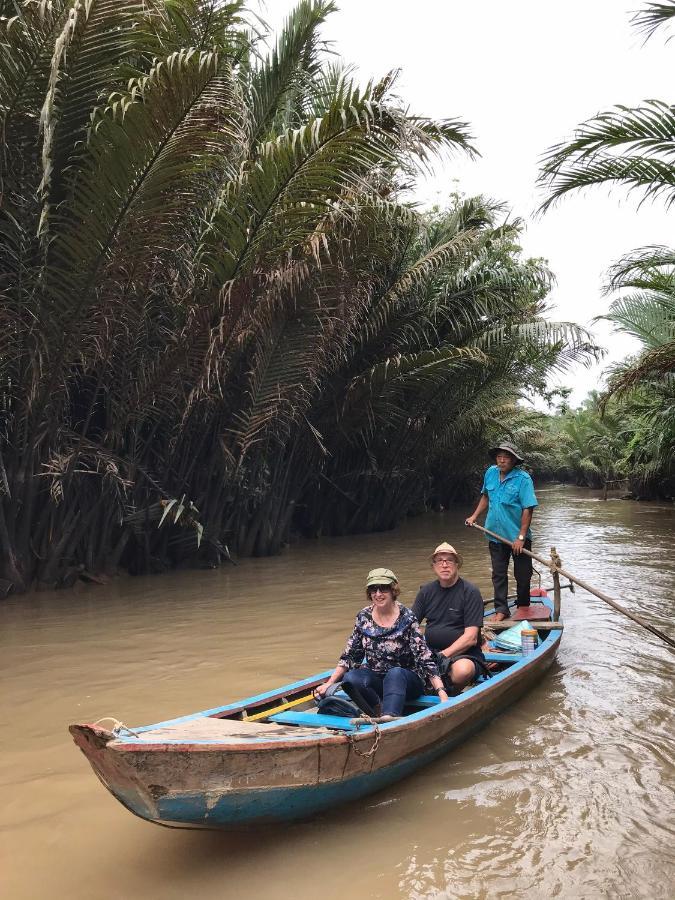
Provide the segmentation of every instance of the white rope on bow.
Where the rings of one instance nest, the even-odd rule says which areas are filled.
[[[141,737],[136,732],[114,717],[110,716],[106,716],[101,718],[92,724],[95,728],[105,722],[110,722],[114,724],[111,730],[113,734],[118,734],[124,731],[137,737]]]

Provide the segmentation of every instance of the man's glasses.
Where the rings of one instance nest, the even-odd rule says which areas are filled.
[[[372,585],[368,586],[367,591],[372,594],[378,592],[382,593],[391,592],[393,586],[386,584],[388,585]]]
[[[435,558],[433,563],[440,565],[457,565],[457,560],[453,558]]]

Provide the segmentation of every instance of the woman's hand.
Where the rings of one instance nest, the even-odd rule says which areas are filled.
[[[431,684],[433,688],[436,692],[439,697],[439,702],[444,702],[448,699],[448,695],[445,689],[442,681],[440,677],[435,677],[431,679]]]
[[[332,684],[328,681],[314,688],[314,695],[321,699],[325,696],[326,692],[331,685]]]

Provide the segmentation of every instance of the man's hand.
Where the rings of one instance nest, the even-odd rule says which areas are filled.
[[[519,539],[515,539],[512,544],[512,551],[514,555],[520,555],[523,549],[524,541]]]
[[[476,518],[475,516],[471,516],[465,519],[465,526],[471,527],[475,524]]]

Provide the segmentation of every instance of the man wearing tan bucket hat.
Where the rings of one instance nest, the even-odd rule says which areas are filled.
[[[457,693],[487,669],[481,646],[481,630],[484,607],[479,588],[459,576],[459,570],[463,561],[457,550],[447,542],[443,542],[431,553],[430,560],[437,579],[421,586],[411,611],[421,623],[425,618],[427,623],[425,636],[429,647],[449,661],[447,675],[452,683],[453,693]]]

